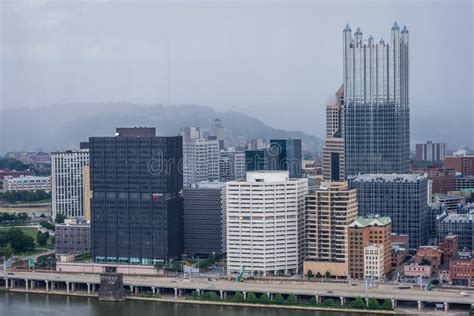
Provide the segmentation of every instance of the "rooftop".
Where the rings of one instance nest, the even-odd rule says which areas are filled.
[[[380,217],[376,215],[375,216],[367,217],[360,217],[356,218],[354,222],[349,225],[349,227],[359,227],[378,226],[383,226],[387,225],[391,223],[391,221],[390,217]]]
[[[363,174],[359,175],[350,177],[350,181],[355,182],[418,182],[419,180],[423,180],[427,179],[426,176],[418,174]]]

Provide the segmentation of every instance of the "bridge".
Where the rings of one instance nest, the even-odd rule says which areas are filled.
[[[146,291],[158,295],[170,295],[178,298],[184,295],[188,295],[195,290],[199,295],[205,292],[214,292],[224,298],[237,292],[242,292],[245,298],[247,293],[252,292],[257,294],[266,293],[271,297],[276,294],[288,295],[295,294],[300,299],[316,298],[317,302],[322,302],[328,298],[340,300],[341,304],[352,301],[359,297],[365,298],[365,286],[359,282],[354,284],[287,280],[270,281],[266,280],[247,280],[243,282],[236,282],[232,280],[224,279],[191,278],[190,279],[165,277],[124,275],[123,282],[126,289],[136,294]],[[0,275],[1,284],[6,288],[42,291],[46,293],[59,291],[69,293],[75,292],[79,293],[96,294],[100,285],[100,275],[94,274],[81,274],[49,272],[10,272],[6,274],[2,271]],[[446,312],[452,306],[463,309],[468,309],[474,302],[474,291],[464,291],[470,296],[460,296],[460,290],[441,289],[434,289],[429,292],[415,288],[399,289],[397,285],[391,284],[380,284],[367,290],[367,298],[374,298],[380,300],[390,299],[394,308],[399,305],[414,307],[421,311],[426,306],[432,307],[436,304],[443,304]]]

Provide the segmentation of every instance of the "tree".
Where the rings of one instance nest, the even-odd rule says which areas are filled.
[[[431,265],[431,261],[425,258],[422,258],[421,263],[419,264],[427,266]]]
[[[315,297],[311,297],[308,302],[308,305],[312,306],[316,306],[317,305],[317,301]]]
[[[264,304],[268,304],[270,301],[270,299],[267,293],[263,293],[260,297],[259,299],[259,303]]]
[[[196,291],[192,291],[191,295],[193,299],[198,299],[199,297],[198,292]]]
[[[325,276],[326,278],[330,278],[331,276],[331,275],[330,271],[326,271]]]
[[[55,230],[55,226],[51,223],[45,220],[43,220],[39,222],[40,226],[46,229],[53,231]]]
[[[280,294],[276,294],[274,298],[273,302],[278,305],[282,305],[284,302],[283,296]]]
[[[9,243],[4,246],[0,247],[0,258],[8,259],[8,258],[12,257],[13,251],[12,247],[11,247],[10,243]]]
[[[253,274],[256,278],[257,277],[259,273],[256,269],[255,271],[254,269]]]
[[[36,242],[39,246],[44,247],[47,243],[49,237],[49,233],[43,233],[40,231],[38,231],[36,237]]]
[[[249,292],[247,295],[247,302],[252,303],[252,304],[257,303],[257,298],[254,292]]]
[[[364,309],[366,306],[365,302],[364,301],[361,297],[359,297],[350,305],[354,308],[360,309]]]
[[[321,274],[322,273],[318,271],[318,273],[316,273],[316,277],[319,279],[320,279],[324,276]]]
[[[33,250],[35,249],[35,243],[33,238],[25,235],[20,229],[16,228],[12,228],[5,232],[0,232],[0,245],[5,245],[9,243],[11,247],[15,253]]]
[[[326,299],[325,301],[324,299],[323,305],[326,306],[334,306],[335,304],[335,303],[334,299]]]
[[[244,301],[244,297],[242,292],[236,292],[231,298],[232,301],[237,302],[242,302]]]
[[[387,310],[392,310],[393,308],[391,300],[387,299],[385,299],[381,307],[382,309]]]
[[[307,278],[309,279],[313,278],[313,274],[312,270],[308,270],[307,273]]]
[[[55,222],[58,224],[60,224],[64,223],[65,217],[66,219],[65,215],[58,213],[55,218]]]
[[[370,298],[368,302],[368,307],[371,309],[378,309],[380,306],[378,300],[374,298]]]
[[[287,302],[288,305],[296,305],[297,303],[297,299],[295,294],[291,293],[288,297]]]
[[[220,300],[220,298],[217,294],[216,292],[212,291],[210,293],[209,291],[209,296],[208,296],[211,301],[215,301]]]

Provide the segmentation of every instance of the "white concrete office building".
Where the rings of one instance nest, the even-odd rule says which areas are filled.
[[[215,140],[209,140],[200,138],[187,141],[183,141],[183,183],[185,187],[188,187],[192,184],[205,181],[210,181],[219,180],[219,141]]]
[[[59,213],[68,217],[84,217],[83,184],[83,173],[84,167],[89,165],[89,152],[87,148],[73,151],[55,152],[51,153],[52,193],[52,204],[53,218]]]
[[[228,275],[245,271],[248,275],[256,273],[265,275],[298,273],[302,266],[304,239],[304,212],[305,196],[308,190],[307,179],[290,179],[288,171],[268,171],[264,172],[247,172],[245,181],[234,181],[226,183],[224,211],[226,218],[227,269]]]
[[[384,248],[382,244],[372,244],[364,247],[364,274],[366,278],[372,278],[379,279],[384,276]]]

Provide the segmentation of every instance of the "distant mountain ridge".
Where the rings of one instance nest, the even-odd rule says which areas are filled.
[[[198,126],[206,129],[214,118],[222,119],[224,127],[231,130],[234,137],[255,138],[301,138],[308,147],[318,150],[322,148],[323,141],[317,137],[297,131],[289,131],[273,128],[246,114],[233,111],[215,111],[212,107],[193,105],[175,105],[171,106],[157,105],[143,105],[127,103],[72,103],[31,109],[27,108],[9,109],[0,111],[1,132],[0,139],[0,154],[13,151],[42,149],[46,151],[51,151],[78,148],[80,141],[86,141],[91,136],[114,136],[115,128],[121,126],[143,126],[156,127],[157,135],[178,135],[180,127],[191,126]]]

